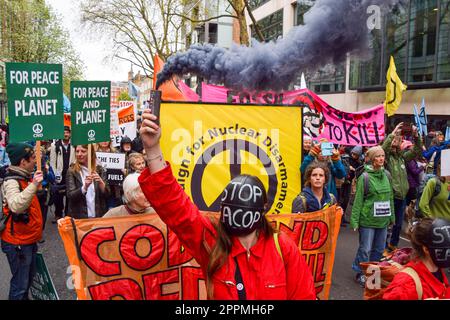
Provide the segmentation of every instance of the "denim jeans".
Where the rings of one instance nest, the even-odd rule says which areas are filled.
[[[404,217],[404,213],[406,204],[405,200],[394,199],[395,224],[392,228],[392,232],[389,243],[393,246],[398,246],[399,241]]]
[[[387,227],[383,228],[373,228],[359,227],[359,247],[354,261],[352,265],[352,268],[355,272],[360,273],[362,272],[359,263],[363,262],[374,261],[379,261],[382,257],[385,246],[386,239],[387,233]]]
[[[2,240],[1,243],[2,251],[6,254],[12,275],[10,283],[9,300],[28,300],[28,294],[31,283],[36,271],[36,262],[37,244],[25,245],[17,246],[9,243]]]

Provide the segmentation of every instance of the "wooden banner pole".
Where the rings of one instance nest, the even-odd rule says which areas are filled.
[[[88,171],[90,176],[92,169],[92,168],[91,161],[92,161],[91,157],[92,158],[91,154],[92,144],[88,144]]]
[[[41,160],[41,141],[36,141],[35,150],[36,157],[37,171],[42,171]]]

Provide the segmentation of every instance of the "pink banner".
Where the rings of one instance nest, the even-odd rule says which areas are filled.
[[[182,81],[180,80],[178,83],[178,87],[185,97],[186,99],[186,101],[197,102],[200,100],[198,95],[188,86]]]
[[[202,102],[221,103],[252,104],[293,105],[303,106],[303,121],[304,133],[310,136],[314,139],[319,139],[324,138],[333,143],[345,145],[354,145],[371,146],[376,145],[383,140],[385,136],[384,117],[385,112],[383,105],[379,105],[370,109],[355,113],[350,113],[344,112],[332,107],[313,92],[307,89],[283,92],[279,93],[273,92],[260,92],[256,93],[244,92],[238,92],[220,86],[210,85],[202,83]]]

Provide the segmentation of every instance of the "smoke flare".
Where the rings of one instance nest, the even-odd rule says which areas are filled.
[[[299,72],[313,71],[329,63],[337,64],[345,60],[348,53],[362,57],[370,55],[369,43],[370,33],[367,23],[370,17],[369,6],[379,6],[382,17],[390,8],[403,0],[318,0],[304,18],[305,24],[293,28],[284,38],[266,43],[260,43],[254,40],[251,47],[234,45],[228,50],[209,44],[194,44],[185,52],[177,53],[169,58],[163,69],[158,75],[157,87],[175,75],[195,74],[216,84],[223,84],[227,87],[237,90],[270,90],[279,91],[287,89],[296,78]]]

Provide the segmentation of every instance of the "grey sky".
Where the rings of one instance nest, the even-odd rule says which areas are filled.
[[[47,3],[52,6],[57,13],[62,19],[63,27],[70,32],[72,43],[75,49],[79,54],[84,63],[86,68],[84,73],[86,80],[102,80],[123,81],[127,80],[127,73],[130,68],[130,63],[116,59],[114,62],[107,61],[103,61],[109,54],[108,48],[112,45],[108,38],[101,39],[99,35],[91,33],[91,34],[84,33],[80,26],[80,22],[79,0],[46,0]]]

